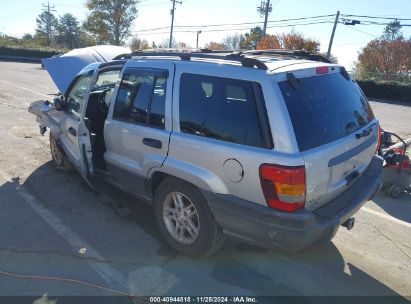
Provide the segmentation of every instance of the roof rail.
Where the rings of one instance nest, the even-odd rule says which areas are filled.
[[[259,56],[257,55],[276,56],[286,56],[299,58],[303,58],[314,61],[318,61],[326,63],[332,63],[329,59],[324,56],[320,54],[313,54],[303,50],[297,50],[275,49],[269,49],[267,50],[257,50],[245,51],[244,54],[247,55],[252,55]]]
[[[264,63],[259,60],[255,58],[247,57],[242,53],[236,53],[228,51],[223,53],[205,52],[198,51],[190,52],[166,52],[147,52],[138,50],[134,52],[117,56],[112,60],[129,59],[136,57],[178,57],[182,60],[191,60],[191,58],[211,59],[220,60],[225,60],[229,61],[240,62],[243,66],[247,67],[251,67],[263,70],[267,70],[268,68]]]

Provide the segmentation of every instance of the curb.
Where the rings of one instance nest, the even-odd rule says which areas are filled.
[[[0,55],[0,60],[3,61],[15,61],[20,62],[37,63],[41,63],[42,58],[28,57],[20,56],[16,56]]]

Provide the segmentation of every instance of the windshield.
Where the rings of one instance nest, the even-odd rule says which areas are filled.
[[[331,142],[348,135],[367,125],[374,117],[372,110],[366,98],[357,85],[350,80],[347,80],[341,73],[335,73],[324,75],[297,79],[297,85],[292,86],[289,81],[281,81],[279,85],[287,107],[293,126],[296,138],[300,151],[308,150]]]

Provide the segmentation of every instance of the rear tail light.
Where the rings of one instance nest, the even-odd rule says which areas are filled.
[[[377,153],[377,155],[379,151],[381,146],[382,136],[382,131],[380,125],[378,125],[378,133],[377,137],[378,136],[376,149],[375,153]]]
[[[301,208],[304,207],[305,201],[306,186],[305,175],[305,166],[292,167],[269,164],[262,164],[259,169],[261,186],[268,206],[272,208],[278,209],[283,211],[292,212]]]

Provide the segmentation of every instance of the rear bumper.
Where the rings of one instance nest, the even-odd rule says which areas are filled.
[[[272,209],[262,205],[240,199],[231,195],[216,194],[208,192],[204,194],[217,221],[223,228],[226,234],[234,236],[248,242],[264,247],[288,251],[297,251],[306,247],[323,237],[332,237],[336,232],[341,224],[354,214],[363,204],[377,193],[381,186],[381,178],[382,158],[375,156],[367,169],[352,186],[338,197],[324,206],[314,211],[303,209],[292,213],[288,213]]]

